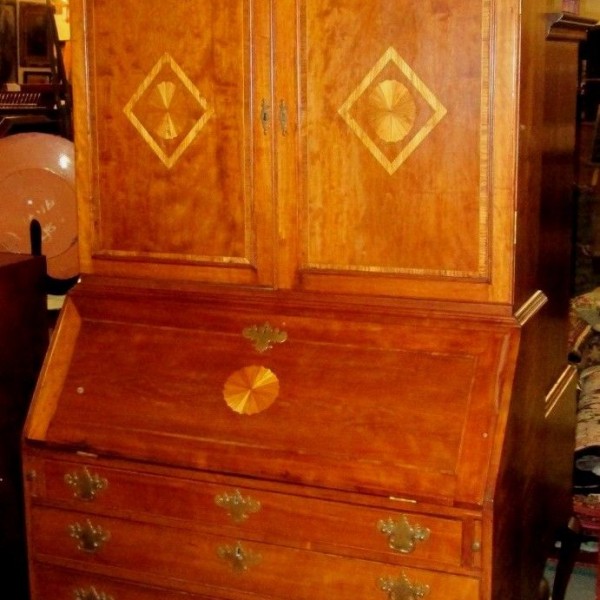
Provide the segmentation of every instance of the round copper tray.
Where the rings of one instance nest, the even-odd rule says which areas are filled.
[[[35,219],[40,223],[42,240],[41,252],[47,259],[48,275],[57,279],[67,279],[78,276],[79,270],[77,240],[77,220],[75,186],[74,150],[72,142],[59,136],[41,133],[22,133],[0,139],[0,250],[7,252],[31,253],[30,224]]]

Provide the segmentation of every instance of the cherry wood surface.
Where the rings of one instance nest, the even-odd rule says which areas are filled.
[[[86,2],[84,16],[76,2],[74,19],[86,17],[84,26],[75,21],[74,43],[82,44],[81,34],[85,32],[90,72],[89,84],[91,139],[85,141],[86,124],[79,122],[78,148],[86,148],[78,165],[78,173],[87,173],[90,166],[89,182],[78,178],[86,206],[95,217],[92,224],[83,223],[83,270],[90,269],[90,256],[114,258],[127,273],[170,272],[160,266],[175,264],[186,278],[206,278],[243,283],[272,283],[272,190],[268,162],[271,151],[270,138],[263,134],[257,110],[270,87],[268,14],[248,1],[229,0],[225,3],[203,3],[203,9],[195,9],[190,1],[173,5],[152,0],[140,12],[138,2]],[[197,265],[197,275],[186,265]],[[130,117],[125,110],[132,101]]]
[[[23,451],[33,600],[42,600],[79,585],[139,598],[190,596],[215,599],[402,598],[427,597],[468,600],[535,600],[555,525],[565,517],[573,436],[575,370],[566,363],[569,177],[574,141],[569,99],[576,93],[576,48],[592,21],[561,13],[561,2],[292,0],[161,3],[107,0],[73,0],[72,9],[77,176],[82,280],[65,303],[26,424]],[[222,485],[261,498],[265,509],[242,524],[223,524],[210,499]],[[428,526],[430,538],[406,553],[391,549],[376,527],[387,513]],[[62,471],[67,463],[99,471],[114,482],[93,501],[81,502],[66,493]],[[111,530],[111,538],[97,553],[77,550],[67,526],[89,520]],[[226,403],[240,401],[240,379],[258,373],[250,388],[264,405],[257,414],[238,414]],[[245,331],[267,324],[286,334],[265,351],[254,348]],[[241,543],[232,565],[223,562],[223,549]],[[262,558],[238,571],[248,548]]]
[[[302,548],[307,546],[323,552],[338,552],[357,557],[367,556],[375,560],[423,567],[446,564],[449,570],[464,573],[472,564],[462,560],[462,547],[474,534],[471,515],[456,512],[441,516],[435,511],[429,515],[426,505],[403,499],[387,502],[387,506],[373,507],[369,496],[360,495],[350,504],[346,496],[333,496],[345,501],[307,497],[289,486],[283,486],[274,491],[250,480],[194,478],[188,469],[174,477],[172,472],[166,475],[152,468],[146,473],[129,471],[111,461],[80,457],[79,462],[49,461],[32,456],[27,460],[26,470],[37,473],[35,479],[28,482],[28,491],[36,502],[67,510],[84,510],[97,519],[105,515],[128,519],[133,513],[138,521],[160,525],[186,527],[200,535],[205,532],[236,537],[243,531],[245,539],[282,544],[291,547]],[[378,522],[405,517],[410,523],[436,532],[426,542],[418,544],[411,555],[402,558],[388,545],[388,536],[378,529]],[[92,476],[106,480],[106,487],[91,502],[76,496],[72,487],[66,484],[65,476],[81,476],[85,470]],[[227,509],[217,504],[215,499],[226,494],[233,496],[239,493],[244,498],[251,498],[258,503],[257,509],[241,521],[232,520]],[[312,523],[310,528],[297,527],[298,522],[308,520]]]
[[[41,567],[35,574],[36,575],[31,587],[51,598],[63,598],[72,596],[74,590],[80,591],[81,594],[109,595],[114,598],[125,597],[131,600],[209,600],[209,596],[192,594],[185,592],[179,592],[153,586],[132,584],[118,579],[111,580],[107,585],[106,579],[88,573],[84,575],[80,571],[65,569]]]
[[[200,310],[194,303],[170,306],[183,326],[177,326],[164,311],[169,305],[144,297],[144,315],[140,323],[127,317],[139,308],[141,297],[103,302],[81,292],[73,295],[62,324],[55,335],[73,340],[72,355],[61,376],[61,387],[53,413],[33,424],[42,442],[68,444],[85,430],[84,447],[91,452],[234,473],[243,468],[249,475],[393,495],[410,488],[412,495],[446,498],[445,502],[481,503],[487,481],[481,475],[488,462],[498,412],[506,400],[502,385],[512,376],[500,360],[517,341],[510,329],[456,328],[447,322],[431,322],[427,330],[383,313],[378,321],[332,320],[325,323],[319,315],[279,315],[265,307],[259,313],[245,310],[243,304]],[[255,364],[271,369],[280,380],[280,394],[271,407],[258,415],[238,415],[225,404],[222,388],[232,372]],[[242,334],[244,328],[266,322],[287,332],[288,341],[261,354]],[[135,435],[120,435],[130,429]]]
[[[357,595],[366,598],[379,598],[384,593],[377,588],[377,580],[397,574],[400,569],[388,564],[245,540],[242,534],[237,538],[209,534],[195,535],[193,531],[105,518],[90,519],[93,525],[100,526],[112,535],[97,554],[83,553],[77,547],[76,541],[66,539],[64,532],[75,522],[84,523],[85,513],[65,513],[46,508],[39,512],[34,510],[30,518],[38,533],[37,558],[44,561],[44,556],[53,556],[53,562],[67,566],[77,566],[99,574],[119,574],[122,578],[169,587],[181,586],[196,591],[211,592],[211,587],[227,597],[239,590],[246,593],[284,597],[289,583],[285,575],[294,573],[294,590],[299,597],[330,598],[332,589]],[[430,585],[430,598],[445,598],[476,599],[479,586],[478,580],[439,572],[404,567],[400,570],[415,583]],[[230,565],[219,556],[218,548],[232,547],[239,543],[247,552],[260,556],[255,567],[251,566],[238,577],[232,577]]]
[[[517,533],[524,523],[511,513],[514,497],[526,498],[522,477],[541,483],[547,476],[538,471],[542,457],[527,458],[529,449],[541,449],[545,427],[538,416],[547,404],[569,407],[570,397],[544,398],[539,383],[547,377],[535,356],[544,341],[539,322],[545,312],[533,303],[528,319],[466,317],[432,313],[428,318],[385,306],[330,306],[303,296],[281,297],[265,292],[248,295],[210,288],[200,295],[105,286],[88,279],[72,291],[58,323],[27,425],[25,454],[32,576],[43,563],[70,566],[111,578],[127,577],[142,583],[205,592],[189,570],[175,583],[165,571],[126,562],[133,549],[144,554],[160,540],[170,547],[191,530],[232,545],[238,537],[263,545],[312,550],[310,578],[353,559],[424,571],[425,579],[432,573],[469,574],[485,598],[485,586],[497,586],[488,565],[500,571],[503,559],[513,559]],[[214,486],[208,481],[191,484],[192,474],[242,476],[234,489],[251,490],[265,501],[265,519],[239,532],[219,527],[206,504]],[[223,383],[231,371],[257,362],[270,367],[280,378],[280,395],[266,411],[255,415],[236,415],[223,400]],[[407,555],[391,554],[377,532],[376,516],[386,519],[374,506],[399,498],[390,516],[402,514],[430,528],[432,544]],[[106,557],[102,549],[92,562],[75,549],[64,556],[70,542],[65,522],[72,519],[108,522],[115,531],[126,529],[127,546]],[[63,461],[78,457],[92,469],[100,467],[112,483],[98,502],[78,503],[65,495]],[[244,328],[263,319],[286,331],[288,340],[260,354],[243,335]],[[451,578],[438,585],[459,593],[465,581]],[[518,353],[525,385],[513,388]],[[513,434],[525,411],[533,429]],[[352,585],[364,586],[362,567],[353,569]],[[282,551],[287,565],[304,560],[295,552]],[[144,465],[160,469],[160,480],[144,475]],[[179,555],[186,570],[195,559],[191,551]],[[113,482],[111,461],[123,462]],[[544,511],[542,505],[526,513],[530,519]],[[535,569],[521,575],[529,584]],[[552,435],[554,447],[565,442]],[[338,557],[322,565],[325,555]],[[230,597],[221,590],[215,597]]]
[[[188,2],[171,7],[154,0],[138,15],[136,2],[79,2],[73,10],[77,70],[75,88],[85,100],[76,114],[79,134],[78,182],[82,230],[82,271],[123,276],[259,284],[275,287],[514,304],[516,294],[522,303],[532,291],[530,280],[519,295],[512,273],[525,267],[513,261],[514,214],[539,190],[539,181],[521,197],[511,194],[517,182],[516,84],[513,56],[518,56],[518,24],[512,3],[468,2],[453,3],[385,2],[282,0],[266,6],[231,0],[217,11],[209,2],[204,10],[192,11]],[[543,7],[538,7],[538,47],[544,40]],[[535,134],[540,118],[533,112],[524,125]],[[159,85],[173,85],[173,99],[160,96]],[[393,119],[402,132],[386,134],[386,119]],[[392,95],[392,108],[386,108],[385,94]],[[178,34],[180,22],[187,22],[186,33]],[[192,90],[204,103],[191,100]],[[405,100],[394,104],[395,93]]]
[[[236,600],[249,599],[258,593],[268,598],[280,593],[282,598],[288,594],[290,586],[304,597],[322,599],[331,597],[331,589],[373,600],[387,597],[386,593],[380,589],[378,582],[380,578],[407,578],[409,582],[417,581],[429,587],[428,597],[437,600],[473,600],[479,597],[479,587],[476,579],[411,569],[404,569],[401,576],[384,565],[366,561],[340,560],[330,556],[298,552],[289,552],[293,559],[290,566],[284,563],[285,551],[262,546],[256,546],[261,550],[263,562],[270,562],[272,572],[258,576],[250,572],[239,573],[235,580],[219,564],[209,566],[214,567],[209,576],[210,583],[187,585],[186,592],[177,592],[150,582],[140,586],[128,579],[129,572],[123,571],[118,578],[108,580],[99,575],[104,570],[102,566],[89,569],[89,574],[85,579],[75,570],[64,569],[63,565],[48,569],[41,569],[36,578],[37,589],[55,597],[75,589],[89,591],[92,586],[97,593],[126,594],[128,598],[144,600],[190,598],[194,600],[213,598],[215,593],[219,593],[220,597]],[[162,552],[166,559],[173,561],[173,553]],[[353,576],[357,571],[363,574],[359,583]],[[201,572],[210,565],[198,563],[197,567]],[[240,590],[235,590],[230,587],[233,581],[237,581]],[[213,540],[206,539],[199,542],[200,547]],[[150,579],[163,583],[158,575]],[[178,574],[176,564],[173,574]]]

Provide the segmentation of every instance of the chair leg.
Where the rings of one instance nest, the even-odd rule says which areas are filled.
[[[569,521],[568,525],[563,534],[561,540],[561,544],[551,596],[552,600],[564,600],[568,583],[576,561],[576,557],[581,543],[581,526],[579,521],[574,515]]]
[[[596,567],[596,600],[600,600],[600,548],[598,551],[598,555]]]

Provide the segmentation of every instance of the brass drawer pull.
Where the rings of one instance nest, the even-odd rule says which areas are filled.
[[[226,511],[234,523],[240,523],[246,521],[251,514],[259,512],[261,508],[261,503],[249,496],[243,497],[238,489],[232,494],[225,493],[215,496],[215,504]]]
[[[116,600],[111,596],[103,592],[98,592],[93,586],[88,589],[77,589],[73,590],[74,600]]]
[[[77,523],[71,524],[68,529],[70,536],[78,542],[77,547],[81,550],[90,553],[95,553],[100,550],[103,546],[110,538],[110,531],[104,531],[101,526],[94,526],[88,519],[84,525]]]
[[[225,561],[228,562],[233,571],[239,572],[246,571],[251,567],[259,564],[262,560],[262,556],[249,550],[244,549],[240,542],[236,542],[235,546],[219,546],[217,549],[218,556]]]
[[[379,521],[377,526],[379,531],[388,537],[388,543],[390,548],[398,552],[405,554],[411,553],[415,550],[417,542],[427,540],[430,534],[430,530],[419,525],[411,525],[404,514],[400,519],[395,521],[391,518]]]
[[[107,488],[108,481],[98,475],[92,475],[85,466],[80,472],[68,473],[64,476],[64,481],[73,491],[74,496],[85,501],[90,501],[94,500],[99,492]]]
[[[429,586],[425,584],[412,584],[403,572],[400,578],[380,578],[379,583],[380,589],[386,592],[389,600],[417,600],[428,595],[430,590]]]
[[[284,343],[287,339],[287,332],[281,330],[273,327],[267,322],[262,325],[254,325],[244,328],[242,332],[243,337],[251,341],[253,344],[257,352],[262,353],[272,348],[274,344],[279,344]]]

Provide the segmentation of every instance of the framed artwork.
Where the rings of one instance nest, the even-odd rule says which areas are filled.
[[[0,4],[0,84],[17,82],[18,73],[17,54],[16,3],[8,3],[4,2]]]
[[[50,66],[51,60],[50,15],[48,7],[44,4],[21,2],[19,4],[19,47],[20,63],[22,67],[41,66]]]
[[[24,70],[22,75],[24,84],[50,84],[52,75],[51,71],[46,71]]]

